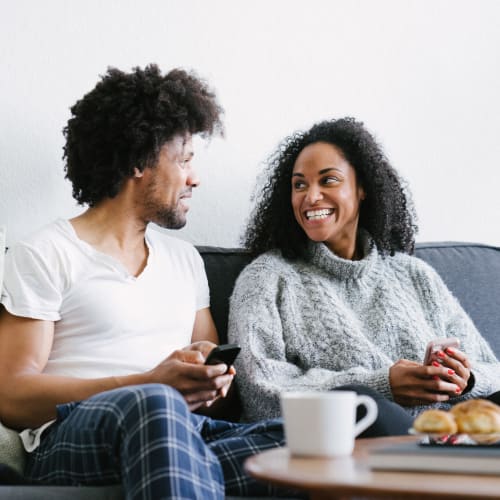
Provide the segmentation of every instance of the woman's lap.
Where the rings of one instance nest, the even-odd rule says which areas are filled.
[[[375,422],[371,426],[358,436],[359,438],[378,437],[396,435],[403,435],[408,433],[408,429],[412,426],[413,420],[413,416],[401,406],[369,387],[355,384],[339,386],[333,390],[348,390],[371,397],[376,401],[378,409],[378,416]],[[359,406],[357,412],[357,420],[360,420],[366,413],[365,407]]]

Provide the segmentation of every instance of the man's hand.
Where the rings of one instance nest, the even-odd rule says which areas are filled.
[[[206,359],[211,350],[218,346],[215,343],[207,340],[203,340],[194,342],[187,346],[182,349],[184,351],[197,351],[202,353],[205,359]]]
[[[183,349],[174,352],[150,372],[152,381],[169,385],[177,389],[184,397],[191,411],[203,406],[210,406],[217,398],[226,396],[235,374],[234,367],[227,372],[227,366],[223,364],[215,365],[204,365],[206,356],[216,344],[206,341],[199,341]]]
[[[214,399],[204,402],[202,406],[209,408],[215,401],[221,397],[225,398],[227,395],[231,386],[232,381],[236,372],[235,368],[232,366],[228,367],[225,365],[220,364],[219,366],[226,366],[226,370],[225,374],[228,374],[233,376],[228,383],[219,390],[217,395]],[[202,353],[204,357],[204,363],[210,352],[218,345],[212,342],[208,341],[197,341],[182,349],[185,350],[191,350],[198,351]]]
[[[389,370],[389,381],[394,401],[404,406],[408,406],[438,402],[448,401],[451,397],[456,396],[461,393],[467,384],[463,385],[464,381],[462,375],[457,375],[454,369],[449,366],[453,361],[447,361],[448,364],[439,364],[426,366],[416,362],[403,359],[396,362]]]

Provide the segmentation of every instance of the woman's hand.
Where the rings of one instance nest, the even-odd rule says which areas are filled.
[[[426,366],[422,364],[404,359],[398,361],[389,369],[389,381],[394,401],[404,406],[410,406],[448,401],[451,397],[459,395],[465,389],[470,373],[467,360],[463,353],[454,349],[452,355],[445,354],[445,356],[439,358],[444,362]]]
[[[438,367],[438,365],[447,368],[447,373],[448,377],[447,379],[455,383],[460,389],[455,395],[461,394],[467,386],[471,373],[471,365],[465,353],[455,348],[447,348],[443,351],[437,352],[436,356],[438,361],[433,361],[433,366]]]

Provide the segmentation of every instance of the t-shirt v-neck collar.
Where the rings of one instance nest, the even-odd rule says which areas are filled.
[[[67,233],[70,237],[85,254],[102,263],[105,263],[110,266],[130,281],[135,281],[140,279],[146,272],[153,257],[153,248],[146,230],[145,239],[146,245],[148,249],[148,255],[146,264],[138,276],[135,276],[129,272],[123,264],[116,258],[97,249],[90,244],[79,238],[73,226],[69,220],[65,219],[59,219],[58,221],[61,229]]]

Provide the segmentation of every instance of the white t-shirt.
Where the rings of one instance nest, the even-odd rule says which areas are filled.
[[[154,367],[173,351],[190,344],[196,312],[209,306],[209,289],[202,258],[192,245],[149,228],[146,232],[146,241],[149,251],[147,265],[138,277],[131,276],[121,263],[79,239],[69,221],[60,219],[10,248],[7,253],[1,302],[10,313],[17,316],[54,321],[55,328],[53,346],[43,373],[85,378],[95,378],[144,372]],[[42,428],[28,438],[22,435],[27,450],[37,446]]]
[[[4,283],[1,302],[12,315],[55,321],[54,343],[44,373],[77,377],[92,378],[143,372],[152,368],[175,350],[190,344],[196,311],[209,306],[209,290],[203,262],[199,254],[191,244],[150,229],[146,233],[149,255],[146,267],[138,277],[131,276],[119,261],[98,251],[78,238],[70,222],[61,219],[9,249],[6,257]]]

